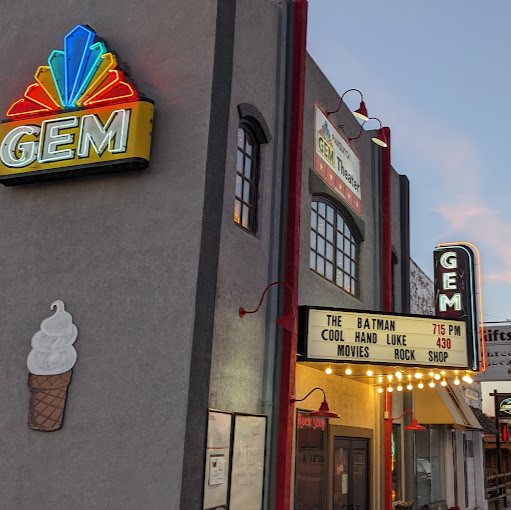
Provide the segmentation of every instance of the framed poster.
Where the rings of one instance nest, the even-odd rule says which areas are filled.
[[[267,419],[266,415],[235,414],[234,435],[233,439],[232,454],[231,480],[229,500],[229,510],[262,510],[263,504],[264,473]]]
[[[205,465],[205,474],[203,510],[227,510],[229,469],[231,446],[232,418],[232,413],[214,410],[209,410],[208,415],[208,424],[207,441]]]

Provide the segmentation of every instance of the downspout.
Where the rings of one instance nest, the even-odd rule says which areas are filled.
[[[307,0],[294,0],[294,40],[292,112],[289,169],[285,278],[293,292],[287,292],[285,299],[285,313],[298,315],[300,220],[302,182],[302,156],[304,109],[307,18],[308,4]],[[297,334],[284,330],[281,373],[278,454],[276,508],[280,510],[289,510],[292,483],[293,463],[294,405],[291,400],[295,395],[297,343]]]
[[[392,245],[391,200],[391,133],[388,127],[383,128],[387,141],[387,147],[382,149],[382,202],[383,238],[382,259],[383,273],[382,277],[383,291],[383,312],[392,312],[393,305],[392,300]],[[385,510],[392,510],[392,423],[390,419],[392,411],[392,394],[385,391],[384,412],[384,464]]]

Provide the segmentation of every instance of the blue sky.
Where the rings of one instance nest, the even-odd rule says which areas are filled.
[[[362,90],[370,116],[379,117],[392,131],[392,163],[398,172],[408,175],[411,192],[411,256],[428,275],[432,276],[433,249],[439,242],[470,241],[479,247],[482,260],[485,321],[497,321],[511,318],[511,166],[508,156],[511,145],[511,132],[505,124],[511,119],[511,70],[509,55],[511,48],[511,1],[493,0],[483,3],[473,0],[431,0],[425,3],[414,0],[362,0],[355,2],[340,0],[309,0],[308,51],[340,94],[351,87]],[[355,92],[344,97],[350,107],[358,107],[359,97]]]

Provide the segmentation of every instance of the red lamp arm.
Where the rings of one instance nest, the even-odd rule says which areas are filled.
[[[415,414],[413,410],[408,409],[404,411],[399,417],[395,418],[389,418],[390,421],[394,421],[398,420],[404,416],[407,412],[411,412],[412,413],[414,418],[415,418]]]
[[[303,401],[309,397],[314,391],[319,390],[323,392],[324,399],[326,402],[326,396],[325,391],[321,388],[317,387],[313,389],[304,397],[305,398],[299,399],[291,398],[291,402],[299,402]]]
[[[263,302],[265,296],[270,287],[271,287],[278,284],[286,286],[286,288],[288,288],[291,293],[292,296],[293,294],[293,289],[288,283],[280,281],[276,281],[268,285],[264,290],[262,295],[258,306],[255,310],[251,311],[247,311],[242,307],[239,308],[239,315],[242,319],[246,314],[252,314],[258,312]]]
[[[364,124],[370,120],[377,120],[380,124],[380,129],[382,129],[382,124],[381,120],[375,117],[371,117],[366,121],[363,122],[360,127],[360,131],[357,137],[353,137],[348,138],[348,142],[350,142],[359,138],[360,138],[361,135],[363,130],[363,126],[366,125]]]
[[[336,113],[340,110],[344,96],[349,92],[351,91],[355,91],[359,92],[361,96],[361,100],[363,101],[363,95],[361,91],[357,89],[353,88],[351,89],[349,89],[342,94],[339,104],[338,108],[334,111],[330,111],[326,112],[326,116],[327,118],[332,114]]]

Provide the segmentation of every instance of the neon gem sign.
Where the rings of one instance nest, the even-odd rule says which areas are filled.
[[[65,35],[62,50],[54,50],[48,58],[47,65],[40,66],[35,73],[35,82],[27,86],[22,97],[13,102],[6,112],[7,122],[0,124],[0,183],[7,185],[20,184],[53,178],[50,174],[58,172],[61,177],[70,175],[69,170],[80,168],[80,174],[120,170],[129,163],[130,168],[146,168],[149,160],[154,106],[151,101],[141,97],[118,64],[115,54],[108,50],[103,40],[98,40],[95,32],[88,26],[78,25]]]

